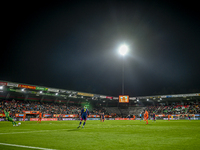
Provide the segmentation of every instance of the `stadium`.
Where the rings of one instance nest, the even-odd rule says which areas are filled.
[[[6,81],[0,81],[0,118],[1,132],[0,149],[7,149],[78,149],[82,145],[87,146],[87,149],[148,149],[166,149],[170,148],[177,149],[198,149],[199,145],[198,141],[200,128],[200,111],[199,107],[200,101],[200,93],[181,94],[169,95],[161,95],[137,97],[129,97],[129,102],[120,101],[120,97],[101,95],[94,93],[88,93],[63,89],[58,89],[51,87],[45,87],[21,83],[17,83]],[[79,125],[81,109],[86,105],[90,113],[87,119],[88,120],[84,128],[76,128]],[[11,118],[20,125],[12,127],[11,122],[7,121],[3,109],[7,109]],[[149,113],[148,124],[144,123],[144,113],[146,109]],[[38,116],[41,111],[42,117],[41,123],[38,123]],[[102,112],[105,114],[105,121],[100,121]],[[153,113],[155,113],[155,120],[153,120]],[[142,119],[139,117],[142,113]]]
[[[0,66],[0,150],[28,150],[32,149],[49,150],[77,150],[81,149],[90,150],[177,150],[200,150],[200,58],[200,29],[199,8],[198,1],[153,1],[149,0],[143,1],[139,0],[85,0],[79,1],[75,0],[53,1],[5,1],[1,4],[3,8],[2,19],[2,37]]]

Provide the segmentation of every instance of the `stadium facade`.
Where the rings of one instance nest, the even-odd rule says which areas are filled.
[[[160,105],[165,106],[171,106],[176,104],[177,108],[173,110],[179,113],[188,106],[183,106],[190,101],[191,104],[196,103],[194,104],[199,104],[200,100],[200,93],[179,94],[167,95],[144,96],[134,97],[130,97],[129,103],[120,103],[118,97],[97,94],[91,93],[87,93],[78,91],[74,91],[65,89],[56,89],[58,88],[40,86],[21,83],[17,83],[8,81],[0,81],[0,99],[5,101],[6,100],[8,101],[17,100],[26,102],[31,101],[33,102],[62,104],[68,107],[72,106],[79,106],[79,107],[84,105],[91,106],[94,108],[107,108],[108,115],[107,118],[111,118],[115,117],[125,118],[129,115],[134,115],[138,116],[145,108],[153,112],[156,110],[151,107]],[[70,120],[79,116],[72,114],[64,114],[63,120]],[[166,118],[168,112],[172,113],[171,110],[164,113],[166,114],[160,114],[162,113],[157,114],[157,118]],[[96,119],[99,117],[98,114],[92,114],[90,118]],[[39,112],[32,112],[28,111],[29,115],[35,116]],[[50,116],[56,118],[59,114],[54,114]],[[180,117],[181,115],[174,114],[174,118]],[[44,114],[44,118],[49,116],[49,114]],[[181,116],[185,119],[186,115]],[[164,108],[164,110],[170,109],[162,107]],[[19,118],[22,114],[18,114]],[[179,107],[181,107],[179,112]]]
[[[119,103],[119,98],[117,97],[105,95],[96,94],[92,93],[88,93],[63,89],[33,85],[21,83],[17,83],[8,81],[1,81],[0,79],[0,98],[3,99],[13,99],[39,101],[53,102],[66,103],[79,103],[85,102],[90,103],[94,102],[98,105],[111,107],[142,106],[150,105],[154,105],[158,103],[166,103],[168,104],[172,102],[183,102],[188,101],[199,102],[200,100],[200,93],[179,94],[165,95],[144,96],[132,97],[129,98],[130,100],[128,104]]]

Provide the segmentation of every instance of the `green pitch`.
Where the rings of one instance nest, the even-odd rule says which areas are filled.
[[[87,150],[128,150],[143,149],[147,150],[150,149],[155,150],[162,149],[173,150],[194,149],[196,150],[200,148],[200,120],[194,120],[190,121],[186,120],[170,121],[163,121],[159,120],[155,122],[150,121],[147,126],[144,121],[122,120],[113,120],[104,122],[96,121],[87,121],[84,129],[77,129],[78,124],[79,126],[79,121],[54,121],[50,122],[44,121],[42,123],[30,122],[21,122],[22,124],[18,127],[13,127],[10,122],[0,122],[0,149],[3,150],[17,149],[18,150],[30,149],[34,147],[47,149],[78,150],[82,149]],[[25,146],[32,146],[30,147],[19,147],[20,145]],[[16,144],[16,146],[10,145],[4,145],[7,144]]]

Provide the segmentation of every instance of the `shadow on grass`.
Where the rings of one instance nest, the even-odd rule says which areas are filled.
[[[68,132],[75,131],[80,131],[82,129],[80,128],[81,129],[76,128],[78,129],[73,129],[67,130]]]

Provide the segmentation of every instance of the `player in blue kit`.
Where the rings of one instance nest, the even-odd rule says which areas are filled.
[[[188,113],[188,120],[192,121],[191,120],[190,115]]]
[[[100,122],[104,122],[105,119],[104,112],[101,114],[101,118]]]
[[[156,121],[155,118],[155,112],[153,112],[153,117],[152,122],[155,121]]]
[[[81,110],[81,120],[78,127],[76,128],[78,128],[81,126],[83,119],[84,121],[82,128],[84,128],[85,123],[86,125],[87,116],[89,116],[89,109],[88,111],[87,107],[83,106],[85,107]]]

